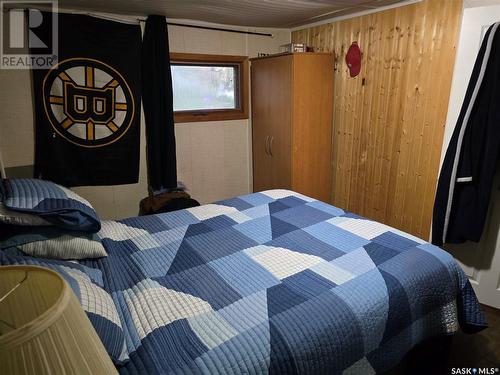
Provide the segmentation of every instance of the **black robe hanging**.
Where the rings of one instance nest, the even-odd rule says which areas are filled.
[[[493,180],[497,167],[500,148],[500,33],[498,29],[500,22],[497,22],[488,29],[477,57],[458,120],[448,147],[439,178],[433,214],[432,242],[437,245],[445,243],[462,243],[468,240],[478,242],[482,234],[488,210]]]

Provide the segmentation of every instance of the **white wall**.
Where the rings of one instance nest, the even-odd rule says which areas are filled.
[[[500,0],[464,0],[463,5],[464,3],[464,8],[483,7],[500,5]]]
[[[491,24],[492,17],[500,20],[500,0],[466,0],[464,3],[464,8],[455,64],[445,129],[441,161],[442,162],[458,118],[469,81],[480,46],[482,35],[481,30],[483,26]],[[481,6],[479,5],[485,3],[494,3],[497,5]]]
[[[251,129],[249,120],[236,120],[234,121],[202,122],[176,124],[178,179],[186,184],[192,197],[205,203],[251,192]],[[6,167],[32,165],[34,157],[33,110],[30,73],[26,70],[0,70],[0,150]],[[279,45],[290,42],[290,31],[281,29],[252,29],[252,31],[271,32],[275,37],[258,36],[173,26],[169,26],[170,52],[240,55],[255,57],[259,52],[274,53],[279,51]],[[140,183],[129,185],[73,188],[92,203],[102,218],[120,218],[137,215],[139,200],[147,195],[144,124],[142,119]]]

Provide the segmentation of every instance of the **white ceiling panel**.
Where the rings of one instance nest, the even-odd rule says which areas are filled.
[[[106,12],[127,15],[144,16],[150,14],[160,14],[169,18],[188,19],[224,24],[246,26],[288,28],[319,21],[323,19],[335,17],[397,3],[403,0],[59,0],[59,7],[63,9],[72,9],[97,12]]]

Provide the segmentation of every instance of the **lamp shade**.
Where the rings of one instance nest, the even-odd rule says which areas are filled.
[[[103,345],[67,282],[57,272],[41,267],[21,265],[17,266],[0,266],[0,365],[2,374],[113,374],[117,372]]]

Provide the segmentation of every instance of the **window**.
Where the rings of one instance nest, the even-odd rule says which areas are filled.
[[[229,56],[170,53],[172,78],[174,111],[175,122],[212,121],[238,119],[248,119],[248,59],[244,56]]]

